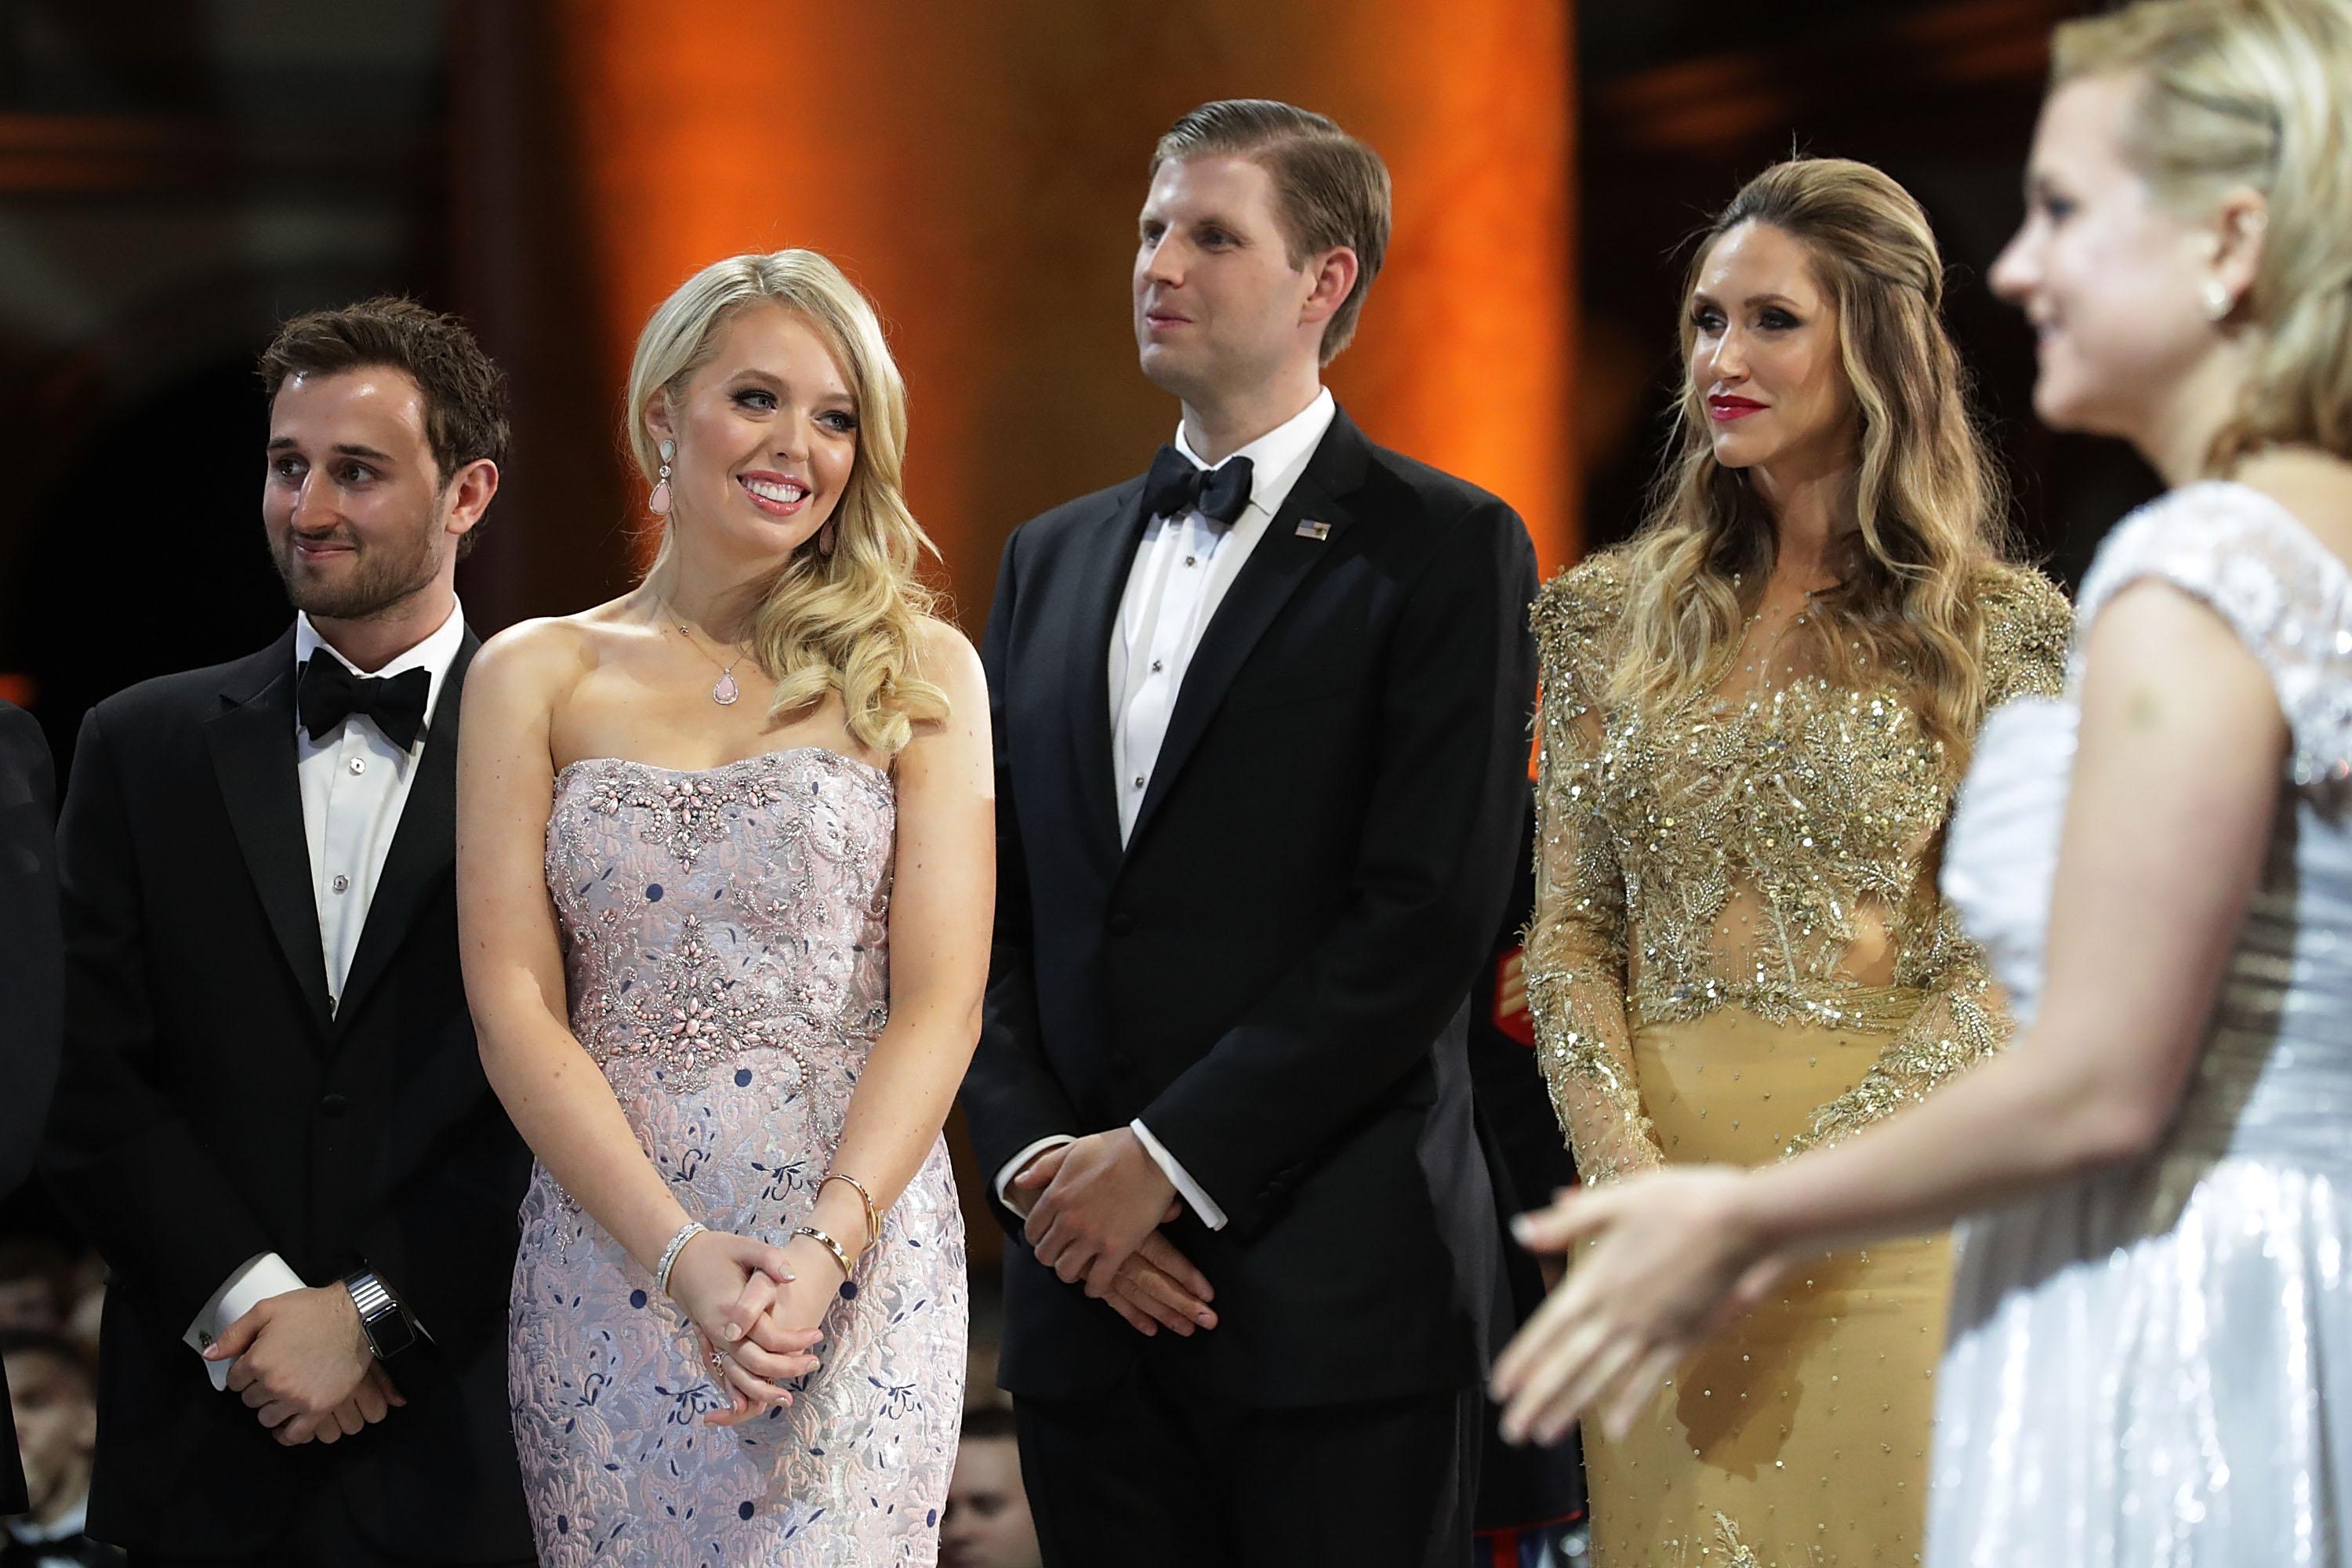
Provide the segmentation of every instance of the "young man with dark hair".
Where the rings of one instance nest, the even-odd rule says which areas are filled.
[[[1161,140],[1142,210],[1131,285],[1141,370],[1182,405],[1180,430],[1146,474],[1028,521],[1008,541],[985,642],[999,760],[1000,901],[987,1017],[964,1099],[978,1150],[1020,1244],[1008,1254],[1002,1383],[1013,1394],[1028,1490],[1048,1565],[1346,1563],[1454,1568],[1469,1562],[1484,1372],[1497,1280],[1497,1221],[1471,1120],[1465,1011],[1518,859],[1535,664],[1526,614],[1536,585],[1532,547],[1517,517],[1494,496],[1370,442],[1323,389],[1319,371],[1351,330],[1389,240],[1389,178],[1376,153],[1319,114],[1249,100],[1203,106]]]
[[[43,1163],[53,1192],[110,1262],[91,1528],[141,1564],[526,1563],[531,1558],[507,1406],[505,1314],[528,1155],[484,1079],[460,981],[452,872],[459,692],[476,644],[454,595],[457,555],[495,495],[507,435],[498,372],[459,323],[404,300],[379,300],[291,321],[261,360],[271,405],[261,504],[266,541],[298,616],[274,646],[236,662],[142,683],[94,708],[82,730],[58,836],[67,959],[66,1062]]]

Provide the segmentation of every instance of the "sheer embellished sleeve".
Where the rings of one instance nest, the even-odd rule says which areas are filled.
[[[1532,617],[1541,657],[1543,692],[1538,720],[1539,761],[1535,910],[1526,941],[1525,976],[1541,1068],[1583,1181],[1598,1184],[1664,1161],[1642,1109],[1627,1024],[1627,909],[1625,883],[1612,835],[1602,813],[1603,729],[1596,695],[1608,669],[1608,641],[1622,595],[1622,566],[1612,557],[1595,557],[1546,585]]]
[[[1934,896],[1931,867],[1921,889],[1933,910],[1904,957],[1902,978],[1928,991],[1925,1000],[1857,1085],[1819,1109],[1809,1131],[1790,1143],[1788,1154],[1843,1138],[1916,1101],[1966,1068],[1990,1055],[2006,1040],[2011,1028],[1980,949],[1962,933],[1953,910]],[[1997,567],[1985,586],[1985,706],[1989,710],[2018,697],[2058,695],[2063,687],[2074,612],[2057,588],[2035,572]]]

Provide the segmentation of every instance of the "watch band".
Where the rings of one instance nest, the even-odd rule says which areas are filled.
[[[362,1332],[378,1361],[387,1362],[411,1347],[416,1341],[416,1329],[401,1305],[373,1269],[362,1268],[344,1277],[343,1282],[359,1314]]]

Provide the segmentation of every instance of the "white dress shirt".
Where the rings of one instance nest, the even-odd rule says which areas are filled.
[[[1150,520],[1132,563],[1108,651],[1113,763],[1122,845],[1131,837],[1188,667],[1221,602],[1283,505],[1337,416],[1336,403],[1327,388],[1297,415],[1230,455],[1252,461],[1251,497],[1229,528],[1196,510]],[[1226,1224],[1226,1215],[1139,1119],[1129,1127],[1204,1226],[1217,1230]],[[1076,1140],[1059,1133],[1024,1148],[1001,1168],[994,1184],[1001,1202],[1013,1175],[1044,1151]],[[1181,423],[1173,445],[1183,457],[1202,471],[1213,468],[1192,451]]]
[[[454,606],[440,628],[375,671],[360,671],[320,637],[305,614],[297,614],[292,679],[311,657],[334,658],[357,674],[386,679],[420,668],[429,675],[424,725],[409,748],[396,747],[371,719],[357,715],[316,739],[296,722],[297,769],[331,1011],[339,1005],[372,901],[428,738],[432,720],[466,631],[461,608]],[[233,1273],[188,1328],[184,1340],[199,1352],[260,1300],[305,1288],[305,1282],[275,1252],[256,1256]],[[215,1387],[226,1388],[227,1363],[207,1363]]]

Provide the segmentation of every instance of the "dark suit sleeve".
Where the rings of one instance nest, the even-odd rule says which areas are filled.
[[[443,1351],[462,1353],[507,1331],[509,1300],[505,1284],[511,1279],[519,1238],[518,1211],[530,1161],[499,1102],[484,1089],[473,1115],[451,1124],[433,1152],[361,1238],[362,1256]],[[499,1194],[511,1194],[509,1203],[492,1201]]]
[[[1014,559],[1021,537],[1017,530],[1006,544],[982,654],[990,694],[997,793],[997,904],[982,1034],[961,1092],[982,1180],[992,1193],[996,1173],[1005,1162],[1035,1141],[1058,1134],[1080,1135],[1086,1131],[1045,1056],[1038,1016],[1031,904],[1016,794],[1009,760],[1013,739],[1006,716],[1007,663],[1014,617],[1017,572]],[[1002,1223],[1019,1223],[1000,1204],[991,1204]]]
[[[60,1055],[62,970],[56,879],[53,764],[45,741],[30,714],[0,702],[0,1194],[13,1191],[30,1175],[55,1086]]]
[[[1420,1062],[1468,994],[1502,919],[1519,846],[1536,664],[1527,613],[1537,585],[1531,544],[1517,514],[1489,497],[1447,530],[1407,601],[1385,658],[1376,768],[1347,911],[1242,1020],[1156,1099],[1139,1119],[1244,1233],[1260,1215],[1271,1179],[1300,1171]]]
[[[65,954],[65,1046],[54,1113],[41,1155],[42,1170],[58,1204],[99,1248],[122,1287],[148,1298],[169,1325],[192,1321],[233,1271],[254,1256],[277,1249],[261,1225],[219,1169],[204,1139],[157,1082],[160,1027],[150,996],[137,862],[114,749],[94,711],[83,725],[58,837]]]

